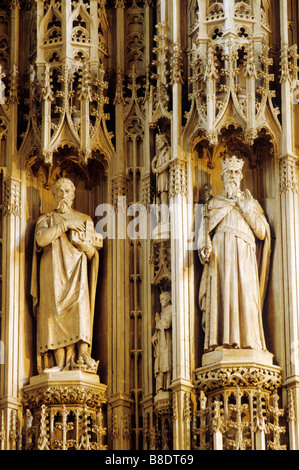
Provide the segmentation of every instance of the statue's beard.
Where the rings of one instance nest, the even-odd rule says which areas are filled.
[[[236,199],[240,194],[240,188],[239,184],[234,181],[230,181],[232,182],[227,182],[225,186],[225,191],[227,198],[232,199]]]
[[[65,213],[69,211],[71,208],[71,202],[66,199],[62,199],[58,204],[57,207],[57,211],[61,213]]]

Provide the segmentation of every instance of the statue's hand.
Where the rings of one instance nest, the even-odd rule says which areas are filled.
[[[86,241],[76,241],[75,245],[78,250],[83,252],[87,254],[88,259],[91,259],[93,256],[95,252],[95,249],[93,245]]]
[[[85,230],[85,224],[82,222],[75,221],[69,220],[70,221],[66,221],[67,228],[70,230],[74,230],[80,232],[84,232]]]
[[[245,197],[239,199],[238,202],[239,206],[243,213],[246,213],[251,205],[253,200],[253,198],[249,189],[246,189],[245,193]]]
[[[209,246],[202,248],[199,252],[200,259],[203,264],[208,263],[212,250],[212,248],[209,244]]]
[[[156,166],[157,158],[159,157],[155,156],[152,162],[152,169],[153,173],[158,173]]]

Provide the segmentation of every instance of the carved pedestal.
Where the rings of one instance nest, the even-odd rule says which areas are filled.
[[[169,391],[164,391],[160,390],[154,399],[154,412],[156,417],[155,448],[161,450],[172,450],[172,404],[171,395]]]
[[[106,430],[104,423],[103,406],[106,402],[106,385],[101,384],[97,375],[79,371],[67,371],[55,373],[45,373],[31,378],[29,385],[25,386],[23,390],[24,430],[24,449],[29,450],[35,449],[42,450],[50,449],[63,450],[105,450],[107,446],[104,441]]]
[[[284,438],[285,429],[283,421],[284,412],[279,407],[279,390],[282,384],[281,370],[278,366],[273,366],[272,355],[264,351],[241,350],[219,350],[203,355],[203,367],[195,370],[194,379],[196,394],[196,409],[194,413],[193,428],[193,445],[195,449],[228,450],[260,450],[271,449],[280,450],[285,449]]]

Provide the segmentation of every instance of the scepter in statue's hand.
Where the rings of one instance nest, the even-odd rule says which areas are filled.
[[[209,226],[208,202],[210,198],[209,189],[209,185],[205,183],[204,190],[204,205],[203,209],[204,225],[204,229],[205,241],[204,248],[202,251],[202,258],[204,262],[204,263],[208,263],[212,249],[211,245],[209,242],[209,236],[208,234],[209,230],[208,226]]]

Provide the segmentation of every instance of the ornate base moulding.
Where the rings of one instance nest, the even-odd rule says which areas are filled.
[[[163,414],[171,413],[172,407],[171,395],[170,392],[166,391],[159,391],[157,395],[154,398],[154,406],[155,412],[157,415],[161,414],[165,413]]]
[[[93,374],[82,371],[65,371],[44,373],[30,378],[30,383],[23,388],[23,402],[25,426],[25,449],[59,449],[102,450],[107,448],[103,441],[106,431],[102,407],[107,402],[106,395],[107,386],[101,383],[98,375]]]
[[[81,371],[67,371],[63,372],[44,373],[30,378],[30,383],[23,388],[23,402],[27,408],[34,409],[39,408],[43,405],[49,406],[52,405],[58,406],[67,405],[82,406],[87,405],[88,407],[96,409],[106,402],[106,392],[107,386],[100,383],[100,379],[98,375],[88,373]]]
[[[24,387],[24,392],[27,391],[46,386],[61,385],[81,385],[90,386],[90,385],[98,387],[102,390],[106,390],[107,386],[100,383],[100,379],[98,375],[86,372],[79,370],[74,370],[70,371],[51,372],[43,373],[39,375],[31,377],[29,384]]]
[[[206,353],[202,357],[202,365],[205,366],[213,364],[230,363],[238,363],[240,364],[253,363],[271,366],[273,365],[273,354],[266,351],[262,351],[247,349],[221,349]]]
[[[202,366],[194,371],[196,388],[206,391],[229,387],[260,387],[271,391],[282,386],[281,368],[277,366],[273,365],[273,355],[266,351],[261,351],[242,349],[220,349],[204,354],[202,358]]]

